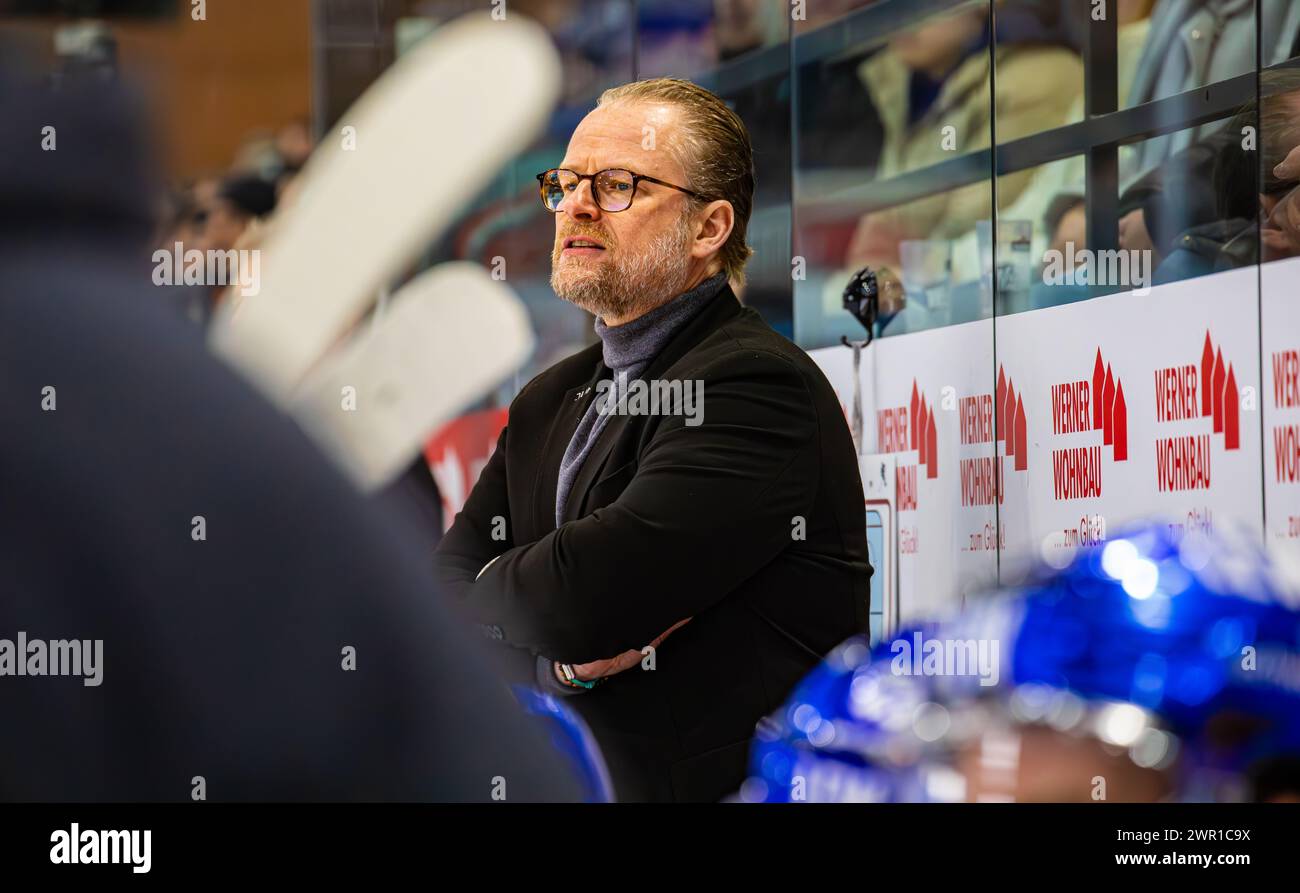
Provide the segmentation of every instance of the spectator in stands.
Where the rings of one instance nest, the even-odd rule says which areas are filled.
[[[1265,75],[1267,85],[1285,88],[1285,92],[1263,99],[1260,120],[1260,144],[1264,150],[1264,193],[1261,197],[1261,211],[1264,215],[1260,233],[1261,259],[1267,261],[1300,255],[1300,133],[1300,69],[1288,69]]]
[[[1266,74],[1265,89],[1280,90],[1264,97],[1259,104],[1249,103],[1224,130],[1193,149],[1200,154],[1214,148],[1212,188],[1216,219],[1188,228],[1175,239],[1170,250],[1156,270],[1155,283],[1169,282],[1258,262],[1300,255],[1300,160],[1300,70],[1291,69]],[[1258,128],[1257,147],[1263,158],[1259,159],[1255,150],[1243,148],[1243,134],[1247,128]]]
[[[1134,106],[1249,72],[1256,67],[1256,28],[1264,41],[1259,59],[1265,67],[1291,57],[1300,33],[1300,3],[1260,3],[1257,20],[1254,0],[1162,0],[1153,13],[1150,33],[1126,104]],[[1240,139],[1240,133],[1226,132],[1222,121],[1156,137],[1139,144],[1127,171],[1121,170],[1119,242],[1121,248],[1154,250],[1157,263],[1174,247],[1175,240],[1189,229],[1221,219],[1215,197],[1203,185],[1212,181],[1216,159],[1229,141]]]
[[[1082,65],[1072,50],[1059,46],[996,43],[992,56],[997,69],[998,88],[995,102],[990,100],[990,25],[987,7],[967,7],[939,16],[893,38],[885,49],[863,62],[858,70],[882,119],[884,136],[877,178],[887,178],[989,146],[995,124],[1000,142],[1059,125],[1082,87]],[[970,230],[977,221],[992,217],[992,191],[986,181],[861,217],[845,258],[850,266],[899,267],[899,242],[904,239],[952,239]],[[999,178],[999,202],[1013,201],[1029,183],[1032,172],[1024,171]],[[882,312],[893,312],[902,305],[887,284],[882,287]],[[882,279],[892,278],[887,268]]]
[[[247,226],[254,220],[267,216],[275,208],[275,187],[260,177],[245,175],[235,175],[223,181],[214,200],[206,210],[206,216],[198,246],[202,250],[227,250],[234,247]]]
[[[1068,242],[1079,248],[1086,246],[1085,190],[1085,161],[1083,156],[1073,156],[1042,169],[1033,189],[1044,201],[1038,205],[1001,209],[1007,217],[1045,221],[1046,248],[1064,253]],[[1151,15],[1158,0],[1117,0],[1115,11],[1117,18],[1116,53],[1116,81],[1118,96],[1123,97],[1131,93],[1151,24]],[[1121,170],[1132,168],[1137,148],[1132,146],[1120,146],[1119,151]],[[1067,120],[1082,120],[1085,110],[1083,96],[1079,96]]]
[[[1252,71],[1255,65],[1256,7],[1254,0],[1160,0],[1152,14],[1150,31],[1125,105],[1133,107]],[[1264,41],[1262,60],[1265,66],[1289,57],[1300,26],[1300,6],[1288,3],[1262,3],[1259,9],[1259,25]],[[1133,170],[1138,176],[1154,169],[1176,154],[1222,129],[1224,122],[1220,121],[1152,138],[1139,144]]]
[[[156,248],[171,253],[179,243],[181,252],[197,246],[207,213],[201,210],[196,201],[196,183],[171,192],[160,204],[159,217],[160,223],[154,243]],[[211,302],[206,287],[186,285],[182,282],[158,287],[166,290],[165,303],[180,311],[182,315],[193,323],[205,325],[210,317]]]
[[[314,147],[314,142],[309,121],[305,118],[300,118],[290,122],[278,130],[275,136],[274,146],[279,159],[279,170],[276,177],[277,181],[281,175],[295,173],[304,166]]]

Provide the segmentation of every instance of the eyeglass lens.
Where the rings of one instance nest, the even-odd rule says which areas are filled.
[[[634,189],[634,181],[632,172],[619,169],[610,169],[598,173],[593,181],[594,200],[602,210],[613,212],[624,210],[630,205]],[[547,173],[543,180],[543,199],[549,210],[556,211],[566,196],[576,190],[581,178],[573,172],[562,169],[555,169]]]

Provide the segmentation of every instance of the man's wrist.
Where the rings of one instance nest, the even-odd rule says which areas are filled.
[[[572,665],[560,662],[554,662],[554,671],[558,680],[567,687],[588,690],[595,687],[601,680],[597,679],[589,681],[582,680],[578,675],[576,670]]]
[[[560,697],[568,697],[576,695],[584,691],[583,689],[570,686],[563,682],[557,673],[556,662],[542,655],[536,655],[536,679],[538,687],[544,692]]]

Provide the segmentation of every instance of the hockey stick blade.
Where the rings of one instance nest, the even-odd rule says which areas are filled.
[[[514,294],[475,263],[459,262],[440,265],[411,281],[391,297],[389,307],[375,328],[355,340],[311,374],[291,403],[292,412],[349,473],[361,490],[372,491],[389,483],[412,462],[436,427],[469,406],[523,365],[533,348],[532,327],[522,304]]]
[[[211,344],[283,405],[306,374],[367,310],[381,287],[408,265],[541,129],[559,93],[560,65],[546,31],[520,15],[498,22],[485,13],[466,16],[443,27],[393,65],[338,122],[339,130],[323,141],[303,171],[298,200],[273,221],[263,251],[260,293],[243,301],[235,320],[231,301],[224,304],[212,328]],[[347,150],[340,136],[355,138],[355,149]]]

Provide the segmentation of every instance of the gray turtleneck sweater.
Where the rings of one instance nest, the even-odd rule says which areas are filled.
[[[726,281],[725,273],[720,272],[679,296],[623,325],[610,327],[598,318],[594,328],[602,343],[603,362],[613,373],[612,387],[608,392],[608,405],[615,405],[628,383],[637,379],[653,359],[680,329],[721,290]],[[600,411],[605,401],[598,399],[593,401],[580,421],[562,459],[558,475],[555,516],[557,529],[561,524],[567,500],[578,472],[610,418],[610,413]]]

